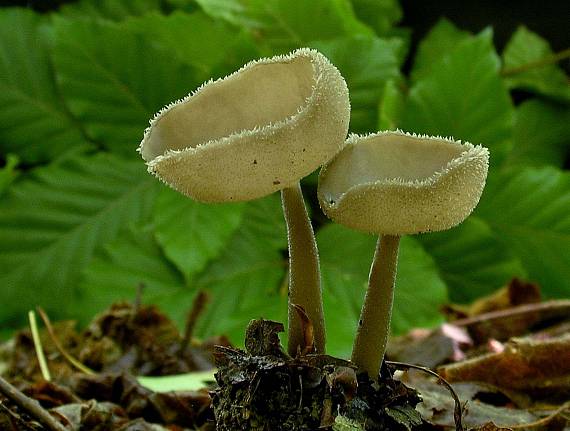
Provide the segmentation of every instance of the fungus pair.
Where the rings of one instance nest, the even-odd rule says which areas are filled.
[[[350,113],[348,89],[339,71],[321,54],[311,49],[299,49],[288,55],[251,62],[226,78],[206,83],[192,94],[160,111],[147,129],[139,149],[151,172],[174,189],[198,201],[209,202],[247,201],[280,191],[288,233],[289,263],[288,352],[293,356],[307,348],[301,320],[294,306],[302,306],[313,325],[315,352],[325,353],[325,335],[318,254],[313,231],[304,203],[299,181],[322,165],[318,194],[321,207],[330,218],[349,227],[380,235],[352,356],[354,363],[376,379],[384,353],[391,314],[399,237],[404,234],[447,229],[463,221],[478,202],[486,177],[488,154],[486,149],[439,138],[416,137],[398,132],[381,133],[364,137],[353,135],[345,143]]]

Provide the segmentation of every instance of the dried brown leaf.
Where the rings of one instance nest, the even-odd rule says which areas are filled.
[[[451,382],[465,381],[484,382],[507,389],[523,391],[536,396],[546,396],[563,399],[568,399],[570,395],[570,333],[556,338],[542,340],[526,339],[513,339],[506,343],[504,351],[500,353],[486,354],[461,362],[440,367],[438,371],[445,379]]]
[[[512,431],[512,429],[510,428],[505,428],[496,426],[493,422],[489,422],[479,427],[472,428],[470,431]]]

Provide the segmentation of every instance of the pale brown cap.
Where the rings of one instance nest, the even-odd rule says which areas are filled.
[[[302,48],[287,55],[253,61],[227,77],[206,83],[185,98],[168,106],[157,114],[146,131],[139,150],[148,167],[149,171],[176,190],[199,201],[210,202],[239,201],[255,199],[292,185],[332,158],[344,144],[348,129],[350,106],[347,86],[338,69],[324,56],[315,50]]]
[[[479,200],[486,181],[489,153],[486,148],[439,137],[418,136],[396,131],[379,133],[366,136],[352,135],[348,138],[346,146],[332,161],[321,170],[318,191],[320,205],[327,216],[336,222],[358,230],[379,234],[399,235],[446,230],[460,223],[472,212]]]

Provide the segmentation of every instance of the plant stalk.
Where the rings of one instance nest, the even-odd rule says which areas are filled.
[[[391,235],[380,235],[378,241],[370,272],[368,286],[361,313],[351,359],[360,369],[366,371],[372,380],[377,380],[385,352],[390,328],[390,324],[394,295],[394,290],[400,237]]]
[[[305,347],[303,327],[300,317],[293,304],[302,306],[313,325],[314,337],[314,344],[316,353],[325,354],[325,331],[320,278],[319,257],[315,237],[303,198],[300,183],[281,191],[282,204],[287,228],[289,256],[288,324],[288,351],[291,356],[296,356],[298,350],[303,351]]]

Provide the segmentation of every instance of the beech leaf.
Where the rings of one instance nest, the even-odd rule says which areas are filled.
[[[475,213],[486,221],[496,234],[498,239],[521,261],[531,281],[539,282],[545,296],[556,297],[566,297],[570,289],[570,279],[567,274],[570,263],[570,190],[570,174],[552,167],[530,168],[511,170],[490,176],[481,201]]]
[[[570,102],[570,88],[568,84],[568,78],[564,72],[551,58],[554,54],[548,42],[524,26],[520,26],[509,41],[503,53],[504,68],[503,72],[509,87],[524,89],[565,102]]]
[[[116,152],[136,157],[135,151],[142,137],[149,120],[158,110],[171,101],[182,97],[196,88],[199,83],[194,77],[193,69],[176,60],[168,51],[161,50],[142,36],[126,30],[123,25],[100,21],[74,20],[59,18],[55,20],[54,57],[58,81],[63,95],[71,111],[84,126],[89,137]]]
[[[55,317],[77,315],[77,310],[73,308],[79,295],[77,285],[82,271],[91,260],[95,252],[108,242],[114,240],[126,223],[135,223],[149,217],[155,197],[155,183],[144,171],[142,163],[128,162],[110,155],[100,154],[69,159],[57,164],[35,169],[24,179],[12,185],[0,203],[0,283],[4,302],[11,307],[2,307],[0,311],[0,322],[24,318],[26,311],[40,305]]]
[[[62,102],[53,72],[50,55],[42,25],[45,21],[40,16],[28,10],[12,8],[1,8],[0,14],[0,152],[6,153],[11,152],[17,155],[25,162],[34,163],[47,162],[74,147],[85,142],[81,129]]]
[[[412,86],[402,121],[402,129],[430,135],[449,136],[476,144],[484,144],[491,152],[491,167],[499,166],[503,161],[511,145],[514,110],[508,92],[499,75],[500,62],[492,43],[492,32],[487,30],[476,36],[470,37],[458,43],[438,61]]]
[[[157,200],[154,216],[156,238],[168,257],[188,279],[203,270],[207,263],[218,256],[223,250],[231,236],[241,223],[244,207],[242,203],[214,204],[205,204],[194,201],[166,187],[162,187]]]

